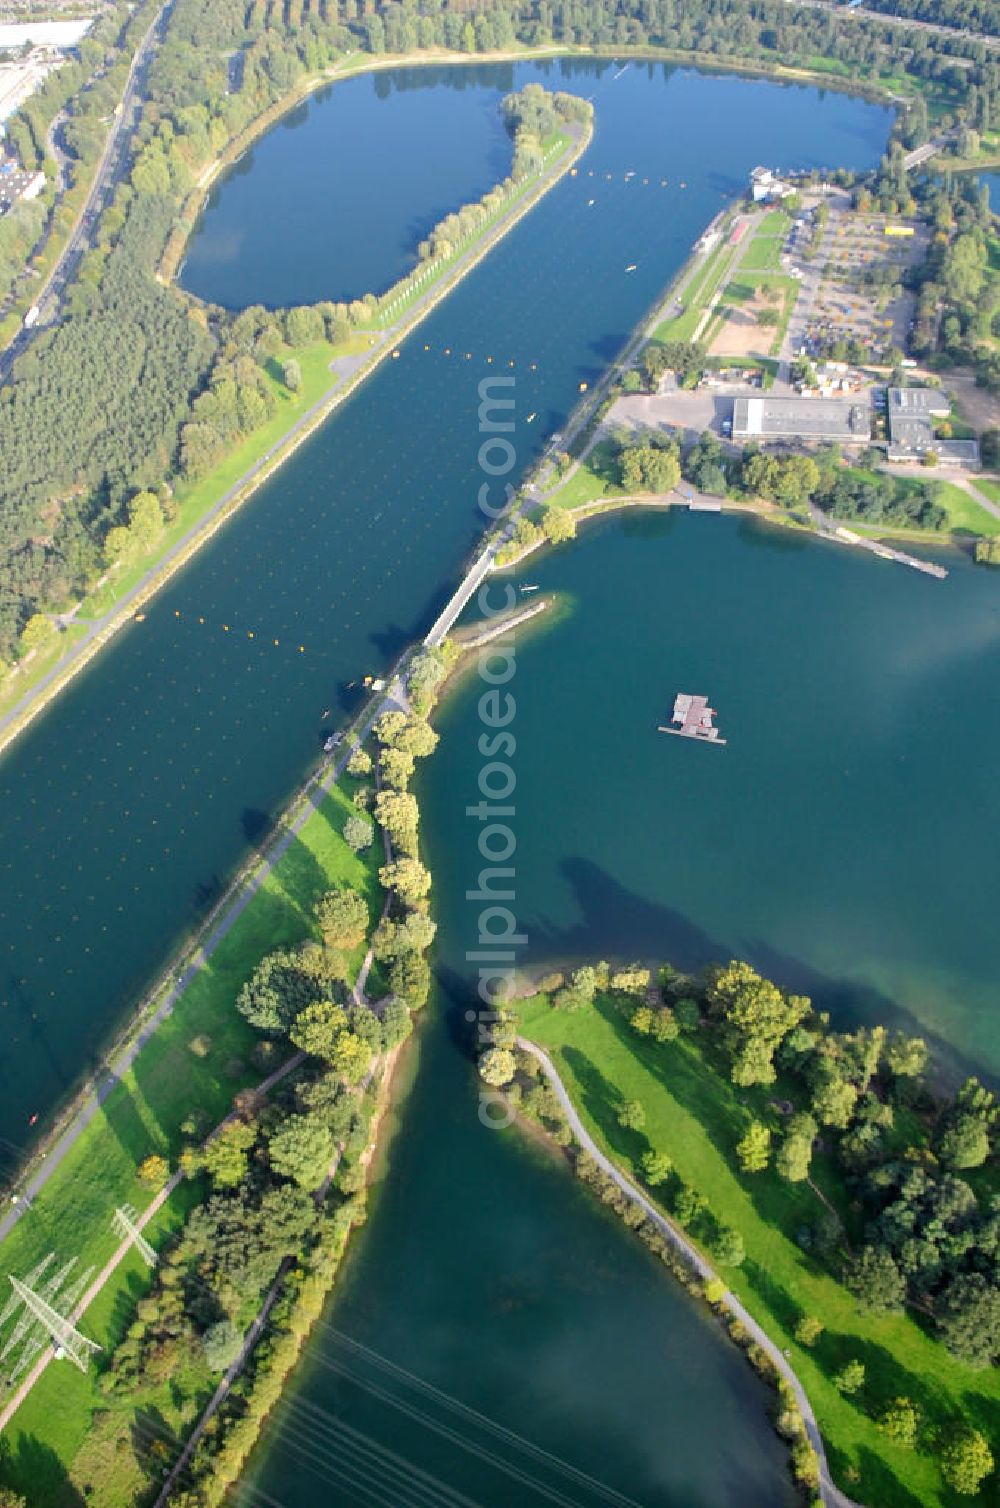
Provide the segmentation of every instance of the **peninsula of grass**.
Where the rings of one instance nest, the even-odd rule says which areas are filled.
[[[725,1281],[790,1358],[818,1417],[834,1476],[849,1496],[875,1508],[953,1508],[963,1500],[945,1486],[931,1456],[893,1442],[871,1417],[898,1395],[911,1399],[923,1416],[922,1441],[963,1416],[995,1443],[1000,1400],[1000,1381],[995,1370],[975,1371],[955,1358],[909,1314],[875,1315],[861,1311],[851,1295],[797,1239],[832,1207],[855,1246],[861,1238],[857,1214],[845,1196],[843,1179],[832,1154],[819,1145],[809,1182],[789,1183],[770,1170],[753,1174],[741,1173],[735,1148],[753,1117],[778,1132],[783,1119],[776,1107],[790,1088],[780,1080],[774,1087],[735,1088],[711,1027],[702,1025],[665,1044],[637,1034],[613,998],[599,995],[592,1006],[557,1010],[543,994],[518,1004],[520,1032],[549,1053],[586,1126],[602,1149],[635,1179],[644,1153],[660,1152],[670,1159],[676,1176],[706,1198],[714,1218],[738,1231],[747,1250],[743,1265],[722,1267]],[[832,1377],[852,1359],[865,1367],[864,1389],[852,1399],[836,1389]],[[825,1329],[811,1348],[796,1339],[796,1326],[803,1317],[816,1318]],[[642,1131],[623,1127],[619,1114],[628,1102],[638,1102],[645,1117]],[[914,1131],[913,1118],[899,1114],[893,1133],[901,1153]],[[658,1188],[649,1191],[670,1215]]]
[[[357,784],[346,776],[321,796],[279,859],[168,1015],[163,1020],[0,1248],[2,1271],[24,1277],[52,1251],[52,1271],[75,1257],[77,1274],[102,1268],[120,1243],[111,1223],[115,1207],[130,1204],[141,1213],[153,1196],[137,1175],[146,1157],[157,1153],[174,1166],[184,1145],[199,1140],[228,1114],[239,1091],[253,1086],[280,1065],[284,1053],[260,1054],[260,1038],[233,1007],[237,992],[262,957],[275,949],[293,947],[316,932],[311,908],[320,895],[333,888],[350,887],[365,895],[373,927],[383,904],[377,869],[384,860],[379,842],[357,856],[341,836]],[[137,1407],[158,1425],[149,1435],[183,1434],[216,1381],[207,1374],[184,1378],[181,1388],[158,1383],[154,1372],[142,1399],[107,1396],[100,1387],[101,1357],[85,1376],[67,1362],[50,1364],[5,1431],[8,1451],[2,1479],[31,1486],[33,1500],[53,1508],[76,1508],[85,1491],[104,1508],[127,1508],[148,1486],[148,1478],[135,1475],[133,1456],[113,1449],[124,1419],[135,1420]],[[137,1253],[121,1263],[79,1325],[109,1355],[122,1338],[150,1276]],[[196,1184],[181,1183],[144,1232],[155,1246],[180,1223],[201,1192]],[[365,949],[362,943],[353,962],[359,965]]]

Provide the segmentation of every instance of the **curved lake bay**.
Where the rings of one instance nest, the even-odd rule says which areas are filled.
[[[479,530],[477,387],[488,355],[515,365],[519,461],[528,463],[683,260],[700,230],[756,164],[869,166],[879,158],[890,123],[885,109],[830,93],[644,65],[554,64],[376,75],[339,86],[268,136],[217,189],[185,268],[186,286],[229,306],[355,296],[398,275],[431,222],[507,171],[495,110],[502,93],[533,78],[594,97],[597,132],[577,178],[564,180],[285,467],[9,753],[0,767],[5,967],[3,1135],[21,1141],[29,1112],[50,1106],[246,852],[247,839],[289,794],[316,753],[320,714],[358,673],[378,670],[430,620]],[[997,1069],[996,780],[988,756],[1000,733],[997,583],[956,556],[947,582],[731,518],[637,515],[589,526],[575,546],[537,559],[521,577],[564,595],[560,620],[520,636],[517,672],[517,909],[529,938],[524,961],[657,954],[690,965],[739,952],[818,999],[841,1021],[900,1016],[980,1068]],[[353,1246],[341,1289],[255,1459],[251,1485],[292,1508],[323,1500],[362,1504],[360,1435],[383,1501],[399,1500],[414,1465],[480,1504],[607,1501],[575,1472],[590,1473],[641,1504],[780,1506],[793,1500],[760,1385],[736,1352],[542,1147],[479,1125],[463,1020],[476,913],[464,898],[480,866],[465,805],[477,797],[477,683],[468,678],[441,708],[441,746],[421,777],[426,853],[434,873],[440,991],[423,1030],[370,1222]],[[715,751],[656,733],[677,689],[709,693],[729,745]],[[302,656],[204,630],[200,616],[307,646]],[[386,1358],[512,1432],[501,1436],[385,1367]],[[356,131],[381,144],[382,177],[372,186]],[[303,217],[278,236],[267,206],[292,205]]]

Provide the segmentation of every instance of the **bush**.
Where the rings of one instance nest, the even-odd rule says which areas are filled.
[[[618,1109],[617,1114],[618,1123],[625,1129],[639,1131],[644,1128],[646,1120],[645,1109],[639,1100],[630,1100],[623,1103]]]
[[[370,847],[374,834],[374,827],[372,821],[367,817],[359,813],[355,813],[348,817],[345,823],[343,833],[345,840],[355,853]]]
[[[816,1344],[823,1332],[824,1326],[822,1322],[814,1316],[807,1315],[802,1317],[798,1322],[795,1329],[795,1338],[798,1343],[808,1348],[812,1348]]]
[[[499,1088],[510,1083],[516,1070],[516,1061],[513,1052],[508,1049],[493,1047],[482,1054],[478,1065],[480,1075],[486,1083]]]
[[[156,1154],[151,1154],[144,1159],[137,1169],[140,1181],[147,1187],[156,1190],[162,1189],[166,1182],[169,1175],[169,1166],[165,1158]]]
[[[906,1448],[911,1448],[915,1445],[919,1424],[919,1413],[909,1397],[897,1396],[882,1409],[876,1419],[877,1427],[892,1441]]]
[[[852,1396],[858,1392],[864,1384],[865,1378],[865,1366],[860,1360],[854,1359],[846,1363],[841,1370],[834,1374],[832,1380],[835,1387],[846,1396]]]
[[[226,1372],[239,1356],[243,1341],[242,1334],[229,1318],[224,1318],[208,1328],[200,1338],[207,1365],[211,1371],[221,1374]]]
[[[941,1455],[941,1471],[946,1482],[957,1492],[963,1495],[976,1495],[983,1480],[994,1470],[994,1459],[986,1438],[978,1431],[966,1425],[956,1427],[946,1442]]]

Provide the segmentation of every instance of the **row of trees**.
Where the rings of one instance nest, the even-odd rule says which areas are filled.
[[[57,166],[50,154],[50,132],[60,115],[59,143],[67,163],[65,170],[69,189],[79,188],[102,151],[109,120],[123,90],[131,53],[148,21],[149,6],[133,8],[121,2],[102,12],[78,46],[75,57],[52,71],[6,123],[6,134],[9,144],[26,169],[44,170],[48,182],[42,198],[26,203],[20,200],[0,222],[0,309],[18,280],[26,278],[29,257],[43,242],[50,224],[67,231],[74,215],[71,209],[54,206]]]
[[[431,753],[438,738],[422,717],[390,711],[376,725],[379,789],[372,791],[373,756],[359,745],[351,756],[347,771],[354,785],[353,812],[345,819],[344,838],[357,852],[370,847],[375,833],[369,806],[392,845],[392,856],[379,872],[391,900],[373,932],[370,905],[361,891],[347,885],[322,893],[314,903],[311,936],[297,948],[281,948],[260,960],[236,995],[235,1008],[261,1036],[261,1062],[270,1061],[279,1042],[302,1051],[305,1063],[265,1100],[250,1090],[237,1095],[235,1113],[219,1131],[199,1141],[196,1115],[179,1165],[205,1195],[161,1258],[155,1281],[101,1380],[106,1390],[141,1398],[146,1388],[180,1374],[206,1392],[240,1354],[247,1326],[284,1265],[289,1275],[269,1321],[269,1335],[247,1362],[239,1403],[226,1402],[217,1427],[199,1445],[181,1501],[189,1508],[218,1504],[239,1470],[334,1277],[351,1227],[365,1217],[365,1157],[375,1100],[368,1083],[377,1057],[398,1045],[411,1031],[411,1012],[426,1002],[431,978],[425,955],[435,933],[425,901],[430,881],[417,856],[415,803],[406,788],[415,760]],[[375,1009],[357,1000],[351,987],[368,937],[390,990]],[[132,1443],[151,1479],[160,1477],[171,1453],[137,1434]],[[419,664],[413,668],[415,689],[431,702],[441,677]],[[170,1171],[163,1157],[151,1156],[140,1170],[147,1184],[161,1186]]]
[[[347,51],[455,45],[470,51],[518,42],[658,46],[741,59],[840,56],[859,74],[882,66],[938,81],[962,100],[976,92],[975,118],[992,108],[998,87],[996,63],[967,40],[918,36],[901,51],[898,32],[866,19],[843,24],[833,13],[798,9],[769,0],[751,9],[741,0],[705,0],[694,10],[673,0],[629,1],[612,15],[595,0],[565,4],[486,4],[473,14],[456,5],[391,4],[363,9],[353,0],[317,0],[285,7],[245,5],[242,0],[177,0],[153,68],[131,176],[102,219],[97,248],[86,258],[71,300],[71,318],[18,366],[13,384],[0,402],[0,447],[9,463],[0,484],[0,659],[15,654],[21,629],[41,609],[62,606],[94,580],[105,564],[104,539],[111,528],[128,527],[127,504],[137,491],[156,489],[174,474],[194,477],[210,465],[229,435],[246,432],[268,401],[259,381],[235,379],[242,392],[215,392],[233,375],[228,369],[236,355],[221,315],[210,330],[188,318],[179,299],[156,283],[151,272],[197,174],[221,147],[280,99],[307,73],[316,74]],[[78,150],[93,151],[100,134],[92,128],[120,80],[108,70],[73,116]],[[576,119],[586,107],[573,97],[556,96],[556,104],[533,99],[522,130],[536,138],[556,119]],[[211,415],[192,419],[189,404],[204,392]],[[360,301],[348,314],[357,324],[379,301]],[[222,335],[222,370],[213,370],[215,340]],[[128,22],[128,39],[146,19],[140,10]],[[464,234],[461,218],[440,236]],[[125,10],[117,7],[120,40]],[[299,315],[302,328],[316,320]]]
[[[1000,281],[993,265],[997,238],[986,186],[946,178],[943,182],[925,185],[917,190],[921,199],[920,210],[935,230],[927,259],[916,275],[918,294],[916,318],[909,345],[915,354],[943,367],[960,362],[975,368],[978,383],[991,392],[1000,394]]]
[[[579,96],[565,93],[549,93],[539,84],[528,84],[520,92],[506,96],[502,103],[503,116],[514,143],[512,175],[516,181],[541,170],[546,142],[570,125],[589,123],[593,115],[593,106]]]
[[[1000,17],[990,0],[867,0],[867,8],[888,14],[993,36],[1000,35]]]
[[[786,993],[742,962],[708,971],[703,1003],[730,1066],[732,1081],[742,1087],[773,1084],[780,1073],[795,1089],[796,1101],[774,1158],[775,1171],[792,1183],[807,1178],[817,1137],[832,1139],[846,1184],[861,1196],[869,1214],[864,1244],[845,1261],[844,1282],[866,1307],[883,1312],[912,1302],[930,1310],[945,1346],[972,1366],[988,1366],[1000,1353],[1000,1201],[988,1196],[982,1201],[960,1174],[987,1163],[995,1147],[999,1112],[994,1095],[972,1078],[948,1098],[934,1097],[924,1077],[928,1056],[925,1042],[878,1026],[847,1033],[835,1033],[807,998]],[[745,1173],[761,1172],[771,1161],[772,1130],[758,1118],[748,1124],[735,1152]],[[893,1126],[900,1110],[920,1115],[925,1145],[901,1157]]]

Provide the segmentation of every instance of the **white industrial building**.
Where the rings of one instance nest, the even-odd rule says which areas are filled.
[[[732,434],[734,440],[756,440],[762,443],[784,440],[813,441],[820,440],[863,445],[870,443],[872,431],[872,411],[870,403],[838,399],[765,397],[737,397],[734,403]]]
[[[18,50],[29,44],[34,47],[46,47],[64,51],[75,47],[93,24],[93,17],[61,21],[34,21],[10,23],[0,22],[0,50]]]
[[[0,63],[0,136],[3,136],[3,125],[41,85],[50,72],[64,61],[66,52],[76,46],[92,24],[91,18],[60,22],[0,23],[0,53],[21,54],[27,44],[32,50],[24,56],[13,56],[10,61]]]

